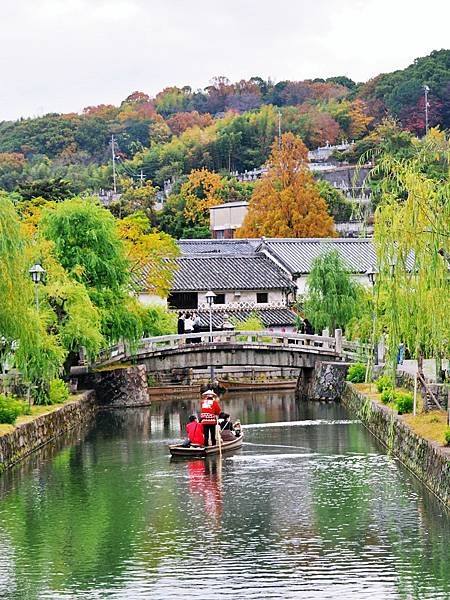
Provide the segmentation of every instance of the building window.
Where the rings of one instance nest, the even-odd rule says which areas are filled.
[[[169,308],[174,309],[179,309],[181,310],[186,309],[198,309],[198,296],[197,292],[173,292],[168,294],[168,300],[167,298]]]
[[[259,292],[256,294],[257,298],[257,303],[268,303],[268,293],[266,292]]]
[[[214,299],[214,304],[225,304],[225,293],[217,293]]]

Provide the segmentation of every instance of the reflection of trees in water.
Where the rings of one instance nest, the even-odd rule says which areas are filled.
[[[120,577],[137,548],[151,548],[150,566],[155,566],[162,557],[177,550],[175,532],[180,518],[174,506],[168,514],[167,507],[174,492],[175,480],[164,478],[164,486],[153,487],[148,453],[143,450],[142,439],[147,439],[150,419],[148,410],[133,409],[122,411],[108,411],[98,415],[98,427],[95,434],[88,434],[84,442],[46,456],[46,461],[23,463],[23,471],[0,505],[2,527],[14,550],[13,558],[15,578],[18,583],[18,597],[37,598],[42,588],[83,590],[108,584],[112,579]],[[33,464],[40,469],[33,470]]]
[[[97,415],[96,424],[95,437],[114,438],[120,437],[129,438],[129,437],[148,438],[151,432],[151,414],[150,407],[142,407],[140,408],[132,408],[118,409],[100,410]]]

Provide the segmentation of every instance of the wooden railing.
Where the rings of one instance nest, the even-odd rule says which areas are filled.
[[[203,332],[178,335],[171,335],[143,338],[134,347],[127,344],[118,344],[102,351],[96,362],[97,365],[139,358],[144,355],[165,350],[176,349],[187,349],[207,344],[221,345],[230,344],[236,344],[271,347],[275,350],[301,351],[311,353],[322,353],[341,358],[356,360],[363,358],[368,353],[368,347],[355,342],[350,342],[343,338],[340,330],[336,330],[335,337],[305,334],[265,331],[233,331],[215,331],[211,334]]]

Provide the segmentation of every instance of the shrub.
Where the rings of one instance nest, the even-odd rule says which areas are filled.
[[[50,381],[49,386],[48,398],[49,404],[62,404],[67,400],[69,396],[69,392],[68,387],[66,383],[60,379],[54,379]]]
[[[401,414],[409,413],[413,411],[413,395],[410,393],[403,393],[399,392],[394,395],[394,397],[397,407],[398,412],[401,416]]]
[[[393,389],[389,388],[384,390],[381,394],[381,401],[385,404],[389,403],[394,401],[395,397],[395,393]]]
[[[393,387],[391,378],[385,375],[380,377],[376,380],[376,385],[378,392],[382,393],[384,390],[391,389]]]
[[[16,398],[10,397],[0,394],[0,423],[10,424],[14,424],[17,418],[22,412],[22,404]]]
[[[445,445],[450,446],[450,427],[448,427],[444,433],[444,435]]]
[[[354,383],[363,383],[365,380],[366,370],[366,366],[362,363],[357,363],[350,366],[348,370],[347,381]]]

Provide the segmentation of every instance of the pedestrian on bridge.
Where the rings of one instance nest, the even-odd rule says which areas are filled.
[[[204,436],[204,444],[206,448],[209,443],[209,437],[211,437],[211,444],[212,446],[216,445],[216,429],[217,419],[221,411],[220,406],[217,400],[217,394],[212,390],[207,390],[202,395],[200,414],[200,420],[203,426]]]
[[[185,317],[184,313],[180,312],[178,316],[177,327],[177,331],[178,335],[180,335],[184,334],[185,330]]]

